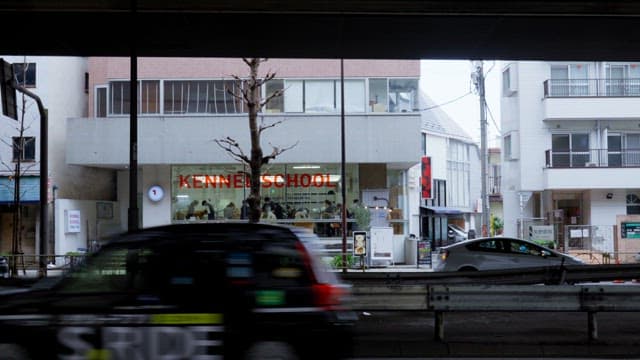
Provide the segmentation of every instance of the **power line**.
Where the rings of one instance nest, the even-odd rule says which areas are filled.
[[[491,119],[493,123],[493,124],[497,131],[500,136],[501,134],[501,130],[497,124],[493,116],[489,106],[485,99],[485,105]]]
[[[418,111],[425,111],[440,107],[444,106],[459,100],[471,94],[472,92],[470,91],[458,97],[440,104],[436,105],[421,109],[418,109]]]

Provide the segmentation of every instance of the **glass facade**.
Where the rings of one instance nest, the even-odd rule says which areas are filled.
[[[299,226],[306,226],[322,237],[342,236],[339,227],[342,202],[341,195],[341,171],[340,164],[316,164],[312,165],[292,164],[271,164],[264,167],[261,178],[263,205],[268,197],[274,218],[267,218],[263,210],[263,218],[280,223],[294,223]],[[188,220],[194,221],[231,219],[240,221],[244,220],[242,203],[250,194],[249,176],[242,164],[210,165],[174,165],[171,170],[172,222],[178,222]],[[405,173],[400,170],[389,170],[379,176],[385,177],[389,194],[387,226],[392,226],[395,234],[400,235],[404,233],[407,220],[403,208],[406,202]],[[359,165],[355,164],[347,164],[345,169],[346,177],[346,202],[348,211],[354,199],[360,199],[363,190],[360,185]],[[352,229],[355,219],[348,219],[348,228]],[[381,211],[381,208],[372,207],[367,211]]]

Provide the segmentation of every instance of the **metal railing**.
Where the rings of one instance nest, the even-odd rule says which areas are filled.
[[[627,149],[614,150],[604,149],[589,149],[583,150],[555,151],[550,149],[545,151],[545,164],[547,168],[580,168],[603,167],[609,168],[632,167],[640,167],[640,148],[631,148]]]
[[[625,79],[549,79],[544,82],[544,98],[561,97],[633,97],[640,96],[640,79],[635,78]]]
[[[439,341],[444,340],[445,312],[586,312],[588,316],[587,324],[589,340],[596,340],[598,336],[596,313],[601,312],[640,312],[640,289],[634,286],[600,285],[563,285],[549,286],[527,285],[494,285],[454,284],[439,285],[415,284],[404,285],[392,284],[366,284],[352,287],[353,299],[352,307],[357,310],[404,311],[430,311],[434,313],[434,338]]]

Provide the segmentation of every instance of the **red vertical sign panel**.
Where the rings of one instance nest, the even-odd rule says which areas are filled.
[[[423,199],[428,199],[432,198],[432,187],[431,164],[431,157],[425,157],[422,157],[421,164],[421,191]]]

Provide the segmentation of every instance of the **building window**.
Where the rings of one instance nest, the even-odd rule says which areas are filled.
[[[417,111],[418,105],[418,79],[389,79],[389,112],[393,113],[396,112],[408,112]]]
[[[640,96],[640,67],[636,64],[607,64],[605,69],[606,73],[606,86],[607,96]]]
[[[512,95],[512,94],[516,92],[516,87],[515,80],[512,76],[511,72],[511,68],[507,68],[503,71],[502,76],[502,93],[503,97],[507,97]]]
[[[589,68],[588,64],[570,64],[566,65],[551,65],[551,87],[550,92],[551,96],[589,96],[589,79],[588,81]]]
[[[640,195],[631,193],[626,196],[627,211],[627,215],[636,215],[640,214]]]
[[[234,114],[244,112],[243,101],[232,94],[240,94],[241,82],[234,80],[205,80],[201,81],[164,81],[164,114]]]
[[[470,173],[469,146],[462,142],[450,139],[448,147],[447,168],[447,179],[450,185],[450,190],[448,193],[447,203],[451,206],[467,207],[470,203],[469,199],[470,185]]]
[[[17,83],[25,87],[36,87],[36,63],[13,63],[13,68]]]
[[[552,134],[552,167],[584,167],[590,161],[589,146],[589,134],[585,133],[576,133],[572,134]]]
[[[427,155],[427,135],[426,133],[422,133],[421,136],[421,154],[423,155]]]
[[[417,111],[419,106],[418,97],[418,79],[392,79],[383,78],[379,79],[369,79],[369,111],[374,112],[410,112]]]
[[[503,139],[504,159],[508,160],[512,159],[512,146],[511,135],[505,135]]]
[[[31,162],[35,161],[35,137],[13,137],[13,162],[19,162],[17,161],[26,162]]]
[[[140,80],[137,87],[138,93],[138,112],[141,114],[157,114],[160,112],[159,105],[159,80]],[[125,115],[130,113],[130,99],[131,101],[129,81],[112,81],[109,85],[109,113],[113,115]]]
[[[96,87],[95,113],[95,117],[107,117],[107,87],[102,87]]]
[[[266,83],[265,88],[265,99],[266,99],[273,95],[276,91],[280,91],[282,95],[271,98],[265,107],[267,113],[280,113],[284,112],[284,80],[280,79],[273,79]]]
[[[385,79],[369,79],[369,102],[370,112],[388,112],[388,103],[386,99],[388,98],[388,85],[386,77]]]

